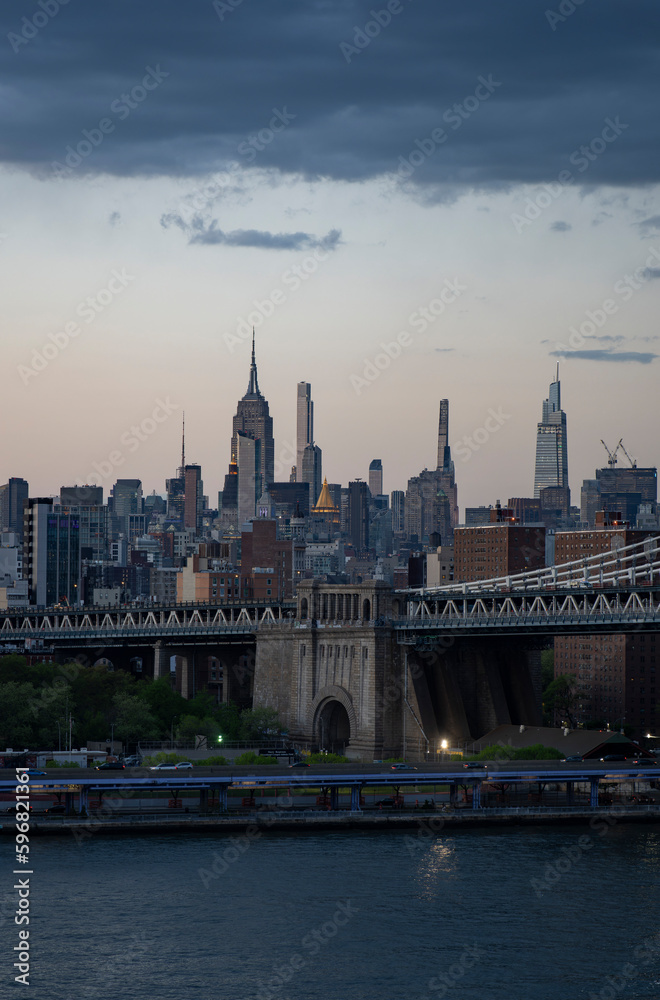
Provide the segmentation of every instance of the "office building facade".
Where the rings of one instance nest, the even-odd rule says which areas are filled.
[[[555,381],[550,385],[548,398],[543,401],[542,420],[537,426],[535,473],[534,482],[534,497],[538,498],[542,489],[548,487],[568,487],[568,462],[566,414],[561,408],[561,391],[558,368]]]

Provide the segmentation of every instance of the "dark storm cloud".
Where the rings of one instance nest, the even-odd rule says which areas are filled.
[[[644,234],[653,234],[660,231],[660,215],[654,215],[636,224]]]
[[[362,180],[412,166],[408,184],[484,188],[553,181],[563,169],[585,184],[635,185],[657,181],[660,167],[659,118],[656,111],[658,46],[655,1],[637,0],[633,9],[617,0],[584,3],[563,21],[547,17],[550,0],[474,0],[470,4],[433,0],[403,1],[389,24],[377,23],[370,11],[387,7],[383,0],[287,0],[244,0],[233,6],[198,0],[184,4],[177,0],[76,0],[60,7],[57,0],[42,0],[46,8],[20,0],[5,0],[0,9],[0,96],[0,160],[48,175],[72,148],[72,177],[105,172],[120,175],[193,175],[222,169],[230,162],[308,177]],[[152,71],[162,75],[157,89],[145,89],[142,80]],[[101,119],[109,119],[112,129],[95,142]]]
[[[560,232],[566,232],[572,230],[572,225],[564,221],[556,221],[549,227],[551,231]]]
[[[622,363],[632,362],[642,364],[648,364],[660,356],[658,354],[631,351],[625,352],[616,352],[604,349],[602,350],[595,349],[593,350],[559,350],[550,352],[551,356],[569,359],[576,359],[605,362]]]
[[[161,216],[161,225],[165,228],[175,226],[185,233],[190,245],[224,245],[236,247],[248,247],[281,250],[306,250],[320,248],[334,251],[341,241],[341,230],[332,229],[324,237],[319,238],[305,232],[283,233],[274,234],[267,231],[249,230],[237,230],[226,232],[219,228],[215,219],[207,221],[198,216],[193,217],[190,221],[186,221],[180,214],[172,213]]]

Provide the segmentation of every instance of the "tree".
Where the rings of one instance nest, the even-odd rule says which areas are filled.
[[[135,694],[148,706],[160,729],[160,735],[169,736],[173,722],[189,713],[189,704],[181,695],[174,691],[168,679],[164,678],[159,678],[153,681],[146,680],[139,683]]]
[[[218,723],[219,729],[225,740],[237,740],[240,738],[241,714],[237,705],[233,702],[230,702],[219,705],[214,713]]]
[[[571,728],[575,727],[574,711],[581,696],[579,688],[573,675],[561,675],[549,684],[545,692],[543,707],[546,712],[561,716],[561,721],[567,721]]]
[[[15,654],[11,654],[0,657],[0,685],[12,681],[26,681],[26,661],[25,657]]]
[[[192,740],[199,735],[206,736],[209,741],[214,742],[217,738],[219,730],[218,724],[214,718],[210,716],[204,719],[201,719],[195,715],[188,714],[183,716],[179,724],[176,729],[177,738],[183,740]]]
[[[277,713],[274,709],[266,707],[243,710],[240,720],[240,740],[258,740],[279,735],[281,729]]]
[[[123,742],[128,743],[133,743],[143,739],[155,739],[159,734],[158,724],[145,702],[137,696],[122,692],[115,695],[112,703],[115,717],[115,736]]]
[[[197,693],[195,697],[186,702],[187,714],[193,715],[201,719],[208,718],[212,716],[216,707],[216,703],[208,691],[203,690]]]
[[[541,666],[542,688],[543,695],[554,678],[554,649],[546,649],[541,651]]]
[[[77,725],[78,719],[73,708],[73,700],[69,686],[63,678],[56,678],[53,684],[43,687],[36,693],[34,698],[36,741],[39,749],[54,749],[59,746],[60,738],[65,738],[67,706],[71,711]],[[83,740],[75,745],[85,745]]]
[[[129,673],[123,670],[116,670],[105,665],[89,666],[74,663],[62,669],[64,676],[70,677],[76,710],[80,712],[84,709],[92,713],[102,712],[110,722],[109,708],[119,693],[135,693],[135,681]],[[105,739],[108,734],[104,734],[100,739]]]
[[[36,738],[38,703],[37,693],[31,684],[12,681],[0,685],[0,744],[3,748],[10,747],[21,750],[34,745]]]

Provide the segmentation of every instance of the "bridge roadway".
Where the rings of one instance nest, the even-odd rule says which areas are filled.
[[[407,614],[393,620],[392,624],[400,641],[418,643],[423,636],[449,632],[477,634],[565,634],[585,632],[618,632],[660,631],[660,590],[656,587],[630,587],[602,590],[592,586],[574,587],[569,589],[458,594],[454,593],[420,593],[407,600]]]
[[[545,635],[597,633],[660,632],[660,588],[654,587],[621,587],[604,591],[595,587],[549,590],[456,594],[398,592],[394,595],[403,605],[398,613],[372,621],[362,620],[295,619],[295,602],[272,605],[261,603],[226,605],[172,605],[140,608],[28,609],[0,612],[0,645],[36,640],[63,648],[75,648],[96,643],[153,647],[158,641],[184,645],[207,644],[211,641],[251,643],[259,633],[287,633],[308,629],[334,630],[349,627],[392,628],[400,644],[430,643],[437,635]]]
[[[159,790],[216,788],[283,788],[374,786],[392,788],[420,785],[447,784],[462,785],[488,782],[525,783],[542,781],[555,783],[608,780],[654,779],[660,782],[660,764],[637,767],[629,761],[604,763],[600,761],[567,762],[547,761],[489,761],[481,768],[465,768],[463,764],[452,762],[434,764],[420,763],[417,770],[393,770],[385,764],[318,765],[307,768],[292,768],[275,765],[252,766],[196,767],[192,771],[180,772],[172,771],[170,775],[157,774],[144,767],[128,768],[111,776],[93,769],[61,768],[46,777],[32,777],[29,782],[31,790],[60,792],[127,789]],[[13,793],[18,782],[13,770],[0,770],[0,793]]]

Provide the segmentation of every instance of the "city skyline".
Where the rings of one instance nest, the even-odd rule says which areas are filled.
[[[532,491],[538,401],[559,357],[570,430],[570,482],[582,482],[602,462],[600,439],[624,442],[643,466],[657,465],[657,302],[660,255],[657,160],[658,133],[649,45],[655,8],[643,0],[632,19],[609,1],[552,19],[543,3],[490,5],[480,0],[474,11],[406,5],[384,25],[372,24],[369,4],[319,10],[301,23],[257,0],[221,15],[211,2],[182,13],[166,0],[152,20],[138,21],[127,4],[60,10],[42,26],[24,26],[25,8],[10,0],[0,14],[7,41],[0,59],[29,129],[4,110],[1,154],[4,360],[2,419],[16,428],[3,444],[4,477],[22,476],[41,494],[55,481],[82,482],[92,469],[119,452],[119,476],[141,477],[149,493],[173,473],[180,413],[187,411],[190,460],[201,464],[210,497],[221,488],[229,458],[223,433],[249,361],[251,328],[256,326],[263,382],[274,422],[277,454],[296,450],[296,414],[290,398],[300,380],[314,385],[315,429],[329,482],[365,478],[373,454],[381,455],[387,493],[434,463],[436,399],[451,399],[453,451],[462,504],[475,505],[508,493],[526,496]],[[161,421],[141,440],[130,433],[168,399],[179,417]],[[53,73],[50,59],[67,50],[67,74]],[[50,102],[35,100],[44,76],[49,79]],[[493,417],[501,414],[498,430],[479,442]],[[254,45],[265,54],[255,78]],[[43,447],[45,426],[58,447]],[[537,86],[529,89],[529,65],[535,66]]]
[[[150,415],[139,425],[124,432],[121,448],[97,461],[93,460],[89,471],[94,474],[75,481],[60,472],[61,484],[55,487],[48,483],[44,490],[36,489],[28,475],[17,473],[17,478],[26,479],[30,484],[30,496],[57,496],[62,486],[100,486],[104,491],[104,498],[108,497],[115,482],[119,479],[131,478],[129,470],[142,481],[144,496],[154,492],[164,497],[168,495],[167,483],[170,478],[167,468],[163,470],[163,478],[158,482],[158,472],[153,473],[150,481],[140,474],[139,456],[141,449],[137,446],[148,441],[161,422],[165,423],[171,414],[180,416],[184,428],[182,433],[177,420],[170,421],[170,433],[176,423],[177,440],[181,436],[182,462],[185,437],[185,414],[169,400],[164,403],[160,400],[161,418],[153,419]],[[313,428],[314,404],[311,397],[312,385],[306,382],[297,382],[297,405],[293,407],[296,433],[279,447],[275,422],[272,416],[267,415],[270,400],[260,390],[258,379],[254,341],[249,365],[247,392],[239,400],[239,412],[244,414],[239,418],[235,412],[236,404],[229,404],[233,414],[231,421],[235,429],[230,441],[235,442],[229,448],[230,462],[234,460],[234,450],[238,450],[236,426],[245,422],[246,400],[248,409],[256,404],[258,408],[264,408],[265,418],[272,428],[274,440],[273,481],[288,481],[291,469],[297,465],[301,404],[304,399],[309,411],[309,425]],[[510,417],[501,407],[497,412],[492,409],[486,415],[485,426],[473,430],[474,437],[466,435],[454,443],[462,459],[479,451],[506,422]],[[451,452],[452,438],[448,428],[448,411],[451,400],[441,399],[435,447],[438,453],[438,462],[445,447]],[[457,466],[451,461],[456,470],[456,482],[459,492],[459,507],[461,511],[468,507],[494,504],[496,497],[480,493],[473,502],[463,499],[460,474],[466,463],[459,462]],[[571,505],[579,507],[579,485],[585,479],[590,479],[596,470],[605,467],[606,462],[596,449],[593,468],[582,477],[570,475],[570,479],[574,484],[574,492],[571,497]],[[559,366],[557,364],[557,374],[550,386],[549,398],[543,402],[543,422],[560,398]],[[205,466],[200,462],[188,463],[187,467],[201,466],[205,481],[218,481],[221,489],[225,478],[225,470],[217,471],[211,466]],[[386,460],[381,471],[384,492],[388,494],[405,488],[407,480],[388,485],[387,480],[389,464]],[[517,491],[503,479],[503,488],[497,496],[497,500],[506,495],[535,495],[534,485],[525,494],[524,488]],[[366,470],[360,469],[346,480],[328,476],[329,481],[346,482],[362,478],[368,482],[371,459],[367,461]],[[534,484],[536,463],[534,447],[538,448],[538,430],[535,444],[531,445],[531,480]],[[205,491],[209,499],[210,506],[214,507],[217,490],[207,487]],[[566,413],[559,407],[563,420],[563,432],[566,437]],[[424,438],[431,435],[433,429],[423,428],[420,437]],[[433,470],[435,466],[431,460],[420,467],[426,470]],[[420,469],[410,471],[408,479],[417,475]],[[437,414],[438,400],[430,402]],[[5,479],[15,474],[9,470],[5,470]],[[330,464],[335,464],[332,452],[328,457]],[[640,465],[651,466],[652,462],[640,461]],[[132,453],[136,456],[129,466],[129,457]],[[306,387],[304,396],[300,396],[302,386]],[[121,460],[117,460],[113,455],[119,455]],[[222,453],[223,443],[218,450]],[[107,473],[112,466],[112,474]],[[220,439],[225,440],[221,432]]]
[[[196,0],[5,0],[0,6],[0,254],[2,366],[0,476],[0,830],[10,845],[4,896],[24,924],[8,947],[7,978],[61,998],[216,996],[301,1000],[317,997],[513,996],[610,995],[621,988],[653,997],[655,846],[638,821],[660,819],[660,691],[660,508],[657,494],[660,346],[660,143],[657,0],[470,0]],[[618,932],[591,920],[605,870],[629,890]],[[74,945],[73,920],[107,900],[109,918],[86,925],[83,955]],[[192,931],[209,924],[221,934],[217,948]],[[533,938],[520,925],[529,909],[541,918]],[[495,836],[453,836],[486,825]]]

